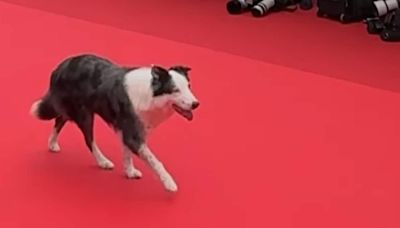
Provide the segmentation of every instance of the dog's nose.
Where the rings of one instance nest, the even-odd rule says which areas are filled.
[[[192,103],[192,108],[193,110],[199,107],[200,103],[197,101]]]

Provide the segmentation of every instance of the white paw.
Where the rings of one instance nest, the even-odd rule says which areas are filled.
[[[125,170],[125,173],[128,179],[138,179],[142,178],[142,174],[141,171],[134,168],[130,168],[130,169]]]
[[[170,177],[166,177],[168,178],[164,178],[162,181],[166,190],[172,192],[176,192],[178,191],[178,187],[174,180]]]
[[[100,159],[102,160],[98,161],[98,165],[100,168],[109,170],[114,168],[114,164],[109,160],[104,158],[105,159]]]
[[[50,142],[48,146],[50,151],[53,152],[59,152],[61,150],[59,144],[56,142]]]

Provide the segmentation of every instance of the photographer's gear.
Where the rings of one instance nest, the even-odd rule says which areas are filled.
[[[227,10],[230,14],[239,14],[247,10],[251,6],[251,2],[253,1],[241,0],[230,0],[227,4],[226,6]]]
[[[376,16],[381,16],[385,15],[390,12],[400,7],[400,0],[377,0],[379,1],[374,1],[375,11]]]
[[[297,1],[291,0],[262,0],[251,9],[252,15],[256,17],[260,17],[265,15],[272,10],[284,10],[286,9],[292,11],[297,9],[296,2]]]
[[[380,35],[381,39],[385,41],[393,42],[396,41],[400,41],[400,30],[384,30]]]
[[[373,34],[379,34],[381,39],[385,41],[400,41],[400,9],[396,9],[398,10],[392,11],[385,16],[383,17],[369,18],[366,20],[367,28],[368,33]]]
[[[313,3],[312,0],[301,0],[300,3],[300,8],[303,10],[308,10],[312,8],[313,7]]]
[[[255,5],[251,10],[252,15],[256,17],[259,17],[264,15],[274,7],[276,2],[274,1],[276,0],[262,0],[262,1]]]
[[[366,21],[367,26],[367,30],[369,34],[378,34],[382,32],[385,28],[384,22],[379,18],[368,18]]]
[[[269,12],[274,11],[286,10],[287,11],[295,11],[297,8],[297,4],[300,4],[300,7],[305,10],[312,8],[313,4],[312,5],[312,0],[229,0],[226,5],[227,11],[231,14],[240,14],[246,12],[251,11],[252,15],[256,17],[260,17],[265,15]]]
[[[374,11],[373,8],[373,0],[318,0],[317,3],[318,8],[317,15],[320,17],[328,16],[327,17],[340,20],[343,23],[347,23],[351,22],[360,21],[368,17],[372,16]]]

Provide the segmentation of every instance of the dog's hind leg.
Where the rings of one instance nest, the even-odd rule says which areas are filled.
[[[89,148],[93,155],[99,167],[103,168],[104,169],[113,169],[114,165],[110,160],[105,157],[95,142],[93,138],[93,126],[94,118],[93,114],[83,112],[79,114],[79,118],[75,118],[73,119],[76,123],[81,131],[82,131],[87,147]]]
[[[55,119],[55,123],[52,132],[49,137],[48,142],[48,146],[50,151],[53,152],[58,152],[60,151],[60,147],[58,143],[58,137],[62,129],[67,121],[64,117],[60,116]]]

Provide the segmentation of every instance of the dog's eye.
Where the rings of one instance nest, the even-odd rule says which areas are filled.
[[[181,91],[177,88],[176,88],[172,90],[173,93],[177,93]]]

